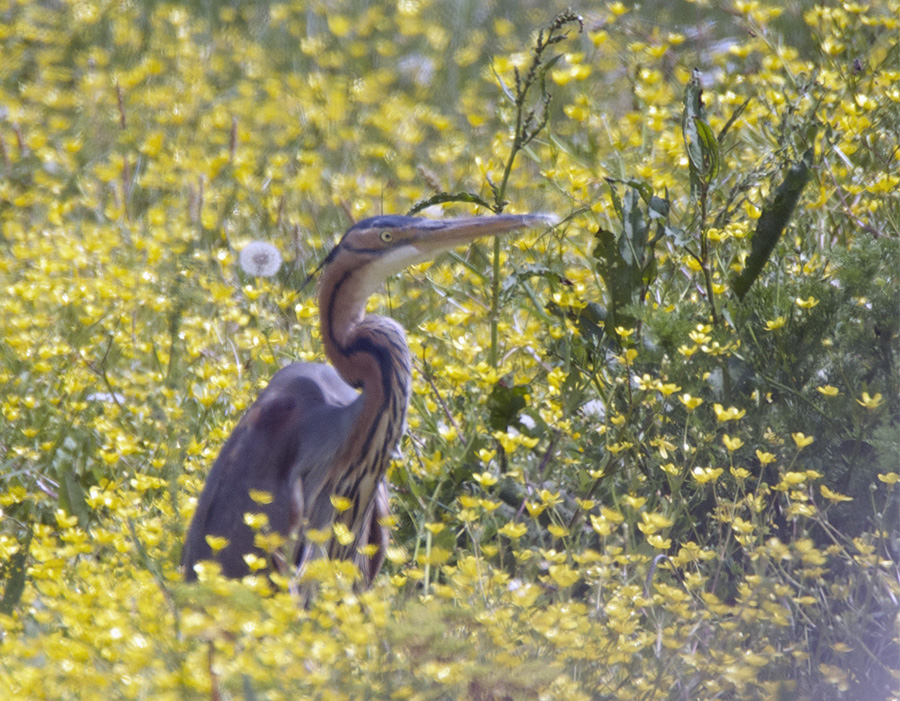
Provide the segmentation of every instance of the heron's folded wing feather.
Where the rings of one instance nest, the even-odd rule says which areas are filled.
[[[245,522],[244,513],[265,513],[268,518],[268,528],[286,536],[299,519],[295,495],[304,493],[305,485],[295,485],[296,481],[326,469],[341,447],[355,417],[357,393],[328,366],[296,363],[279,371],[243,417],[223,447],[207,478],[185,543],[182,560],[188,579],[193,577],[193,566],[198,560],[217,559],[227,576],[238,577],[249,572],[243,556],[248,553],[264,554],[254,545],[254,530]],[[229,544],[214,556],[206,539],[207,535],[225,537]],[[250,490],[268,495],[254,499]]]

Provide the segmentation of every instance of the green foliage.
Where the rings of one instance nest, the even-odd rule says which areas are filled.
[[[620,199],[613,187],[612,194],[613,204],[617,216],[621,223],[621,229],[618,235],[601,227],[595,235],[598,242],[593,254],[597,262],[597,272],[603,279],[609,298],[609,308],[605,317],[606,332],[612,337],[616,337],[616,327],[633,328],[636,321],[627,315],[626,307],[643,305],[648,289],[653,282],[656,274],[656,260],[654,256],[654,246],[669,229],[667,222],[669,207],[668,201],[652,195],[646,185],[635,183],[626,192],[624,199]],[[646,214],[642,211],[640,197],[648,209]],[[655,229],[651,238],[651,223],[656,223]]]
[[[619,3],[570,11],[555,3],[359,3],[7,3],[0,12],[0,416],[0,695],[4,698],[732,698],[883,699],[897,687],[900,583],[900,213],[897,2],[780,8],[739,1],[710,10],[688,3],[649,22]],[[393,537],[385,571],[367,592],[348,563],[318,562],[303,575],[318,581],[315,599],[300,609],[285,577],[224,581],[211,566],[190,586],[178,570],[180,543],[208,469],[236,421],[278,367],[291,360],[322,360],[314,300],[303,282],[351,220],[384,212],[467,213],[486,210],[556,212],[561,223],[484,250],[479,245],[393,279],[369,307],[406,326],[415,370],[408,434],[392,470]],[[251,242],[274,244],[285,264],[269,279],[240,267],[239,254]]]

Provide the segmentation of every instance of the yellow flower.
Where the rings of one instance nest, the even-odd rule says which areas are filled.
[[[219,536],[215,536],[207,534],[205,540],[213,552],[213,554],[223,549],[227,546],[229,541],[227,538]]]
[[[620,523],[624,521],[624,516],[619,512],[605,507],[601,507],[601,516],[606,519],[616,523]],[[640,508],[646,500],[645,498],[636,499],[636,498],[630,496],[625,499],[634,499],[634,502],[629,502],[633,508]]]
[[[745,535],[750,534],[754,529],[754,524],[739,517],[736,517],[732,520],[731,525],[732,529],[736,532]]]
[[[242,556],[244,561],[252,572],[256,572],[265,568],[268,566],[267,560],[253,553],[247,553]]]
[[[881,393],[877,393],[873,396],[870,396],[868,392],[863,392],[861,399],[857,399],[857,403],[868,409],[875,409],[883,403],[883,398]]]
[[[615,527],[616,524],[609,521],[599,516],[591,514],[589,517],[591,522],[591,526],[595,532],[604,537],[610,535]]]
[[[688,393],[684,393],[678,397],[679,401],[686,407],[688,411],[692,411],[703,403],[702,399],[694,397]]]
[[[513,540],[515,540],[523,536],[527,531],[527,526],[522,523],[518,523],[508,522],[502,527],[497,532]]]
[[[633,447],[633,443],[626,441],[622,442],[618,442],[612,443],[607,445],[607,449],[613,454],[617,454],[623,450],[627,450]]]
[[[811,296],[808,299],[804,300],[799,297],[795,299],[795,303],[801,308],[806,309],[810,309],[816,306],[819,302],[818,300]]]
[[[695,330],[688,333],[689,337],[695,344],[700,345],[709,343],[713,338],[707,334],[706,327],[699,327]]]
[[[657,534],[651,534],[646,536],[646,540],[653,548],[661,550],[668,550],[671,546],[672,541],[668,538],[663,538]]]
[[[807,436],[801,432],[792,433],[792,437],[796,445],[801,449],[813,443],[814,438],[810,436]]]
[[[568,529],[562,526],[555,524],[550,524],[547,529],[554,537],[559,538],[563,538],[569,535]]]
[[[255,530],[259,530],[268,524],[268,516],[264,513],[255,513],[247,512],[249,513],[244,513],[243,518],[245,524]]]
[[[432,547],[430,552],[420,552],[417,558],[418,564],[423,565],[438,566],[447,562],[450,558],[452,554],[449,550],[438,546]]]
[[[69,516],[61,509],[57,509],[55,513],[55,519],[59,528],[62,529],[66,529],[71,528],[77,524],[78,520],[76,516]]]
[[[352,502],[349,498],[341,496],[335,495],[331,495],[330,500],[334,508],[340,513],[341,513],[347,510],[352,506]]]
[[[451,442],[455,441],[458,437],[458,432],[455,426],[440,425],[438,428],[438,432],[441,437],[447,442]]]
[[[540,585],[528,583],[517,583],[515,587],[511,587],[511,601],[516,605],[525,608],[531,607],[544,590]]]
[[[537,502],[528,501],[526,504],[526,508],[532,518],[536,518],[547,508],[546,504],[537,503]]]
[[[640,509],[647,501],[647,497],[643,496],[637,496],[630,494],[624,497],[624,501],[632,508],[636,510]],[[605,510],[601,509],[601,512],[605,514]]]
[[[830,385],[825,385],[820,387],[817,387],[817,391],[826,396],[832,397],[840,394],[840,392],[837,388]]]
[[[254,545],[266,552],[271,553],[285,544],[287,540],[282,534],[277,532],[265,533],[258,532],[254,534]]]
[[[639,529],[644,533],[649,535],[666,528],[672,525],[673,521],[659,513],[653,513],[641,512],[641,523],[637,524]]]
[[[304,535],[306,540],[318,545],[322,545],[328,542],[331,538],[331,531],[324,529],[307,529]]]
[[[765,329],[768,331],[772,331],[784,327],[786,320],[784,316],[778,316],[776,319],[767,321],[765,323]]]
[[[757,457],[762,465],[766,465],[774,462],[776,458],[774,454],[758,450],[755,451]]]
[[[746,410],[739,410],[735,407],[730,407],[725,410],[721,404],[714,404],[714,409],[718,422],[726,422],[732,420],[739,420],[746,414]]]
[[[543,489],[538,493],[543,503],[549,506],[554,506],[560,503],[562,500],[559,492],[551,492],[547,489]]]
[[[372,557],[376,555],[380,548],[380,544],[371,543],[357,548],[357,552],[361,554],[366,557]]]
[[[549,572],[551,577],[560,588],[565,588],[570,586],[580,579],[579,573],[575,570],[564,564],[549,566]]]
[[[710,482],[715,482],[724,470],[721,468],[709,468],[711,467],[702,468],[698,466],[693,469],[691,474],[698,483],[703,484]]]
[[[498,480],[498,478],[491,474],[487,472],[477,473],[473,474],[473,479],[481,485],[485,489],[496,484]]]
[[[409,558],[407,551],[403,548],[398,546],[392,546],[387,548],[386,555],[387,560],[396,565],[401,565],[407,562]]]
[[[496,455],[496,450],[490,450],[483,448],[478,451],[478,456],[481,461],[486,464],[490,462]]]
[[[723,437],[723,442],[726,448],[729,452],[733,452],[743,446],[744,442],[738,437],[731,438],[727,433]]]
[[[853,498],[830,490],[824,485],[820,485],[820,491],[823,497],[835,503],[848,501],[852,501]]]
[[[356,535],[343,523],[334,523],[332,528],[336,538],[341,545],[349,545],[356,539]]]
[[[878,474],[877,476],[880,481],[889,485],[893,485],[900,481],[900,474],[893,472],[882,474]]]

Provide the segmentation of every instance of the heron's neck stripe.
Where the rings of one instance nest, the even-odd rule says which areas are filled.
[[[349,356],[358,353],[365,353],[370,355],[376,360],[381,378],[383,403],[382,409],[387,410],[390,399],[395,390],[392,383],[392,379],[394,363],[391,352],[386,346],[378,343],[367,337],[362,337],[354,340],[344,350],[345,355]]]

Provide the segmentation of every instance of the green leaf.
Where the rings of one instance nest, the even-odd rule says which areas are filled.
[[[27,563],[27,559],[33,534],[33,530],[28,530],[23,542],[20,542],[19,548],[0,568],[0,574],[6,582],[0,602],[0,614],[9,615],[18,603],[25,588]]]
[[[751,251],[743,271],[732,280],[731,287],[739,299],[743,298],[761,272],[778,242],[811,175],[810,169],[814,158],[813,150],[809,149],[800,160],[792,164],[770,203],[763,209],[751,242]]]
[[[702,149],[699,135],[697,131],[697,122],[702,116],[702,104],[701,100],[702,90],[700,83],[699,72],[695,69],[685,91],[684,106],[682,118],[682,132],[692,173],[702,171],[703,159]]]
[[[511,425],[518,423],[519,419],[519,413],[526,407],[527,403],[525,399],[528,389],[525,385],[510,386],[505,380],[501,379],[493,388],[487,400],[487,406],[489,414],[488,424],[493,430],[504,431]]]
[[[692,197],[696,194],[697,185],[702,181],[708,183],[718,174],[720,163],[718,141],[705,117],[702,102],[702,90],[699,73],[695,68],[685,92],[684,107],[682,118],[682,131],[690,166],[692,189]]]
[[[491,71],[497,80],[500,87],[502,91],[507,98],[512,104],[516,104],[516,97],[508,87],[503,79],[497,71],[493,63],[491,65]]]
[[[633,316],[623,310],[642,303],[646,287],[656,277],[657,271],[653,246],[668,230],[669,201],[653,195],[652,190],[647,183],[609,179],[613,203],[622,225],[622,230],[618,234],[602,228],[598,229],[595,235],[597,242],[593,252],[598,273],[603,279],[608,291],[610,304],[605,319],[606,332],[612,335],[616,326],[633,326],[636,322]],[[630,185],[623,198],[619,197],[614,185],[625,181]],[[651,226],[655,224],[655,235],[650,239]],[[640,205],[646,202],[646,210]]]
[[[85,500],[85,494],[84,489],[71,469],[66,469],[63,473],[60,483],[59,496],[60,507],[68,513],[77,517],[80,526],[83,528],[87,527],[90,519],[90,513]]]
[[[699,118],[695,118],[698,136],[701,143],[701,150],[703,157],[703,168],[701,172],[709,183],[718,174],[720,165],[718,143],[709,124],[703,119]]]
[[[631,189],[626,193],[623,203],[623,220],[624,228],[620,243],[620,254],[624,262],[631,267],[641,267],[647,240],[648,226],[640,207],[639,194],[636,190]]]
[[[733,125],[735,121],[739,118],[749,104],[753,97],[748,97],[732,114],[717,136],[717,140],[720,144],[725,136]]]

